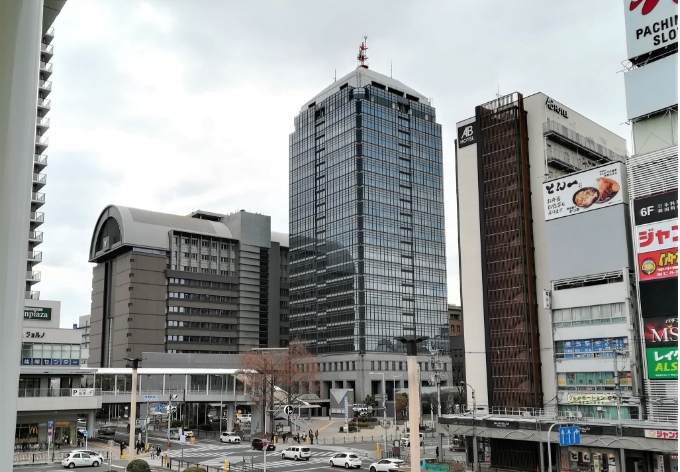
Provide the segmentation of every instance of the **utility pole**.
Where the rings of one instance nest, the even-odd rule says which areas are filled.
[[[431,363],[433,371],[433,375],[432,373],[429,380],[430,385],[436,385],[437,389],[437,417],[440,418],[442,413],[441,404],[441,380],[443,376],[444,369],[443,366],[443,362],[441,358],[441,350],[437,349],[431,359]]]
[[[140,358],[124,358],[132,363],[132,388],[131,397],[130,420],[129,449],[130,460],[133,460],[135,455],[133,451],[133,437],[136,443],[136,408],[137,386],[137,372],[140,362],[144,359]]]
[[[471,391],[471,395],[473,402],[473,469],[476,470],[478,466],[478,452],[476,436],[475,424],[477,407],[476,406],[475,390],[471,385],[463,381],[459,384],[469,386]]]

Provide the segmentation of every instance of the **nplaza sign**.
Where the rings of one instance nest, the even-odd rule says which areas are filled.
[[[24,320],[33,320],[50,321],[52,316],[52,308],[40,307],[24,307]]]

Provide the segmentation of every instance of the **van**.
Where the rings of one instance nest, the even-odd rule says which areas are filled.
[[[410,433],[408,433],[400,439],[400,447],[410,447]],[[424,437],[423,433],[418,433],[419,435],[419,440],[420,446],[424,446]]]

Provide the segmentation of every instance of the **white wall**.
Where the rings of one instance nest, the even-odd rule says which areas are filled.
[[[458,150],[456,178],[458,195],[461,280],[461,299],[465,320],[464,325],[466,380],[475,390],[478,407],[488,407],[487,373],[486,362],[486,331],[484,321],[484,299],[482,273],[482,253],[480,237],[480,224],[477,156],[477,144],[472,144]],[[476,120],[473,118],[457,123],[457,127],[472,123]]]
[[[59,328],[60,322],[60,313],[61,301],[44,300],[36,300],[30,299],[24,301],[24,307],[51,308],[52,310],[50,321],[40,320],[23,320],[22,325],[23,328]],[[20,316],[23,318],[23,311]]]

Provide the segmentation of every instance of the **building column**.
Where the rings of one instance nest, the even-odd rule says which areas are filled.
[[[620,464],[619,463],[617,471],[618,470],[621,472],[626,472],[625,452],[625,448],[620,448],[619,460]]]
[[[19,377],[22,315],[25,289],[31,184],[36,131],[35,126],[36,114],[43,4],[43,0],[2,0],[0,4],[0,249],[0,343],[3,362],[2,381],[0,385],[0,425],[0,469],[9,471],[12,467]]]
[[[235,419],[235,404],[233,403],[228,403],[226,404],[227,412],[227,430],[232,432]]]
[[[96,411],[92,410],[87,412],[87,419],[86,428],[89,433],[90,438],[95,436],[95,412]]]

